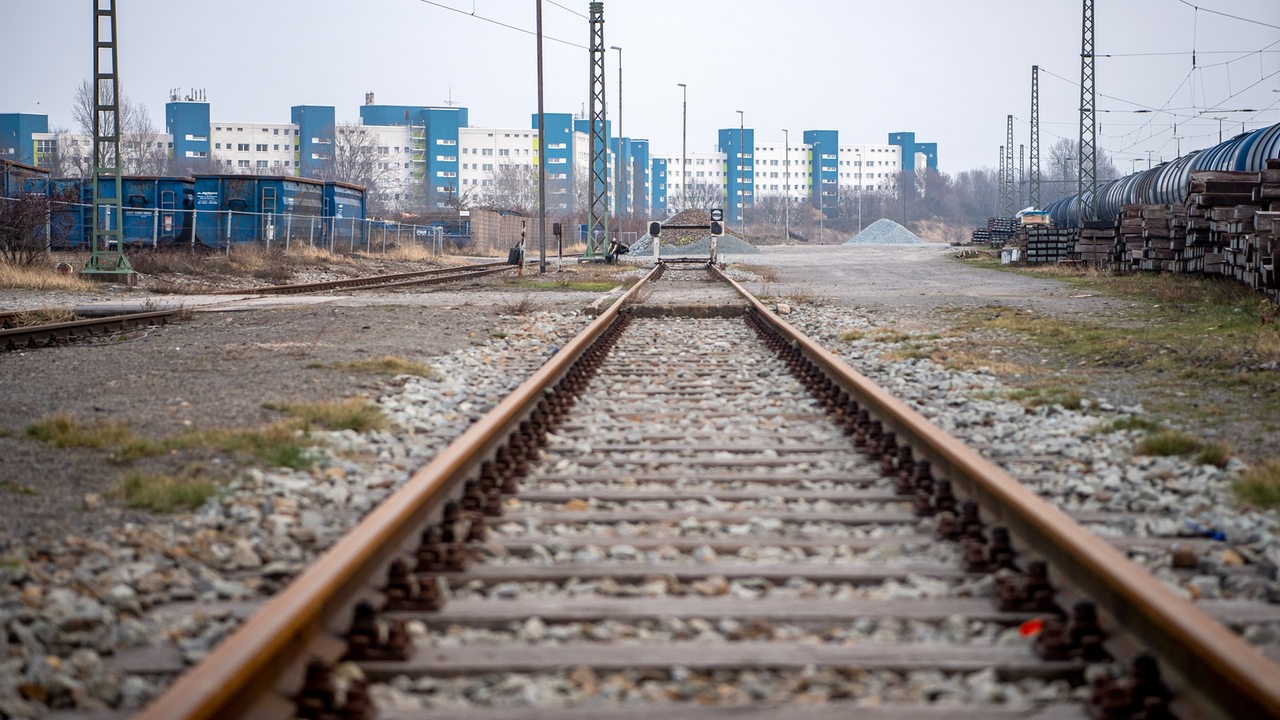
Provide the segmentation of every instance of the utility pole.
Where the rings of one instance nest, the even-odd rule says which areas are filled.
[[[615,191],[619,224],[619,230],[622,230],[623,216],[628,210],[629,188],[626,181],[625,167],[629,167],[629,163],[625,159],[628,155],[623,148],[624,137],[623,132],[623,81],[622,48],[618,46],[611,46],[610,49],[618,51],[618,97],[619,101],[617,113],[618,123],[618,151],[615,163],[616,167],[615,176]]]
[[[94,156],[90,182],[92,186],[92,220],[91,255],[80,274],[91,279],[132,285],[136,283],[136,275],[124,254],[122,198],[122,161],[120,151],[120,108],[115,0],[94,0],[94,34],[93,137]]]
[[[682,196],[682,210],[688,209],[688,190],[687,167],[687,84],[678,82],[678,86],[682,88],[682,157],[681,174]]]
[[[538,155],[539,231],[539,274],[546,274],[546,159],[543,61],[543,49],[542,0],[537,0],[536,17],[537,40],[536,44],[537,64],[538,122],[538,137],[537,141]]]
[[[783,245],[789,243],[789,210],[790,202],[789,169],[789,131],[783,128],[784,136],[784,238]]]
[[[1079,143],[1080,167],[1077,183],[1077,193],[1081,206],[1081,221],[1097,220],[1097,196],[1096,117],[1095,113],[1096,97],[1094,61],[1094,0],[1083,0],[1081,67]]]
[[[1038,65],[1033,65],[1031,79],[1030,147],[1029,194],[1029,203],[1038,210],[1041,206],[1040,181],[1039,96]]]
[[[738,153],[738,184],[737,193],[738,197],[735,201],[740,223],[740,234],[745,236],[745,209],[746,205],[745,178],[744,115],[743,110],[736,110],[740,118],[740,127]]]
[[[590,205],[587,246],[582,259],[590,261],[603,261],[608,259],[609,238],[608,158],[604,69],[605,46],[604,39],[603,1],[594,1],[589,4],[590,19],[590,149],[589,153],[591,166]],[[602,233],[597,237],[596,230],[598,226]]]

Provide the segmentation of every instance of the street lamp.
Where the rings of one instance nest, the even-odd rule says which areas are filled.
[[[688,205],[687,161],[687,84],[678,82],[678,86],[682,88],[683,101],[682,102],[682,160],[681,171],[682,193],[682,210],[687,209]]]
[[[617,186],[616,195],[618,202],[618,218],[620,230],[623,222],[623,215],[628,206],[624,180],[623,164],[625,156],[623,148],[624,137],[623,132],[623,81],[622,48],[618,46],[611,46],[610,49],[618,51],[619,62],[618,67],[619,80],[618,85],[618,156],[616,161],[617,165],[615,172],[615,182]]]
[[[783,128],[784,136],[784,240],[783,245],[789,243],[789,212],[790,198],[789,175],[789,131]]]
[[[742,110],[736,110],[740,118],[740,127],[738,161],[738,167],[739,181],[737,191],[738,196],[735,202],[738,209],[740,224],[740,234],[745,236],[745,169],[744,140],[744,114]]]

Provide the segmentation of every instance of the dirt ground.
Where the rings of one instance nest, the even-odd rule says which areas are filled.
[[[0,354],[0,550],[32,533],[86,530],[87,525],[125,522],[135,514],[111,500],[86,502],[86,497],[106,495],[118,483],[122,469],[99,450],[54,450],[23,435],[32,422],[62,414],[83,423],[105,420],[122,422],[142,437],[163,438],[185,429],[251,428],[280,418],[263,403],[293,403],[376,395],[385,378],[334,368],[335,363],[390,355],[425,362],[462,347],[482,343],[504,328],[503,316],[515,307],[581,310],[600,296],[601,292],[515,289],[500,279],[482,279],[463,286],[298,297],[198,296],[151,295],[148,291],[101,288],[77,294],[0,289],[0,309],[99,304],[177,303],[193,311],[177,322],[115,337]],[[952,311],[997,304],[1030,307],[1055,316],[1087,313],[1124,320],[1134,303],[1079,293],[1063,283],[962,266],[944,246],[927,246],[768,248],[761,254],[727,259],[762,268],[759,279],[745,283],[754,293],[834,306],[847,306],[905,330],[947,327]],[[1099,394],[1123,405],[1132,401],[1133,379],[1098,375]],[[145,461],[164,465],[166,458]]]

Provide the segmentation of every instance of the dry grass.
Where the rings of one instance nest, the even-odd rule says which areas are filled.
[[[1136,451],[1144,455],[1193,457],[1198,463],[1224,466],[1229,458],[1227,448],[1222,443],[1208,443],[1200,438],[1180,430],[1165,429],[1154,431],[1137,444]]]
[[[97,283],[82,278],[74,272],[67,274],[60,274],[54,270],[52,264],[46,265],[23,266],[0,263],[0,287],[53,291],[87,291],[95,287]],[[72,263],[77,270],[84,265]]]
[[[1244,501],[1260,507],[1275,507],[1280,506],[1280,461],[1271,459],[1266,460],[1247,471],[1234,487],[1237,496]]]
[[[347,362],[334,363],[333,368],[395,376],[402,375],[410,375],[433,379],[441,378],[440,372],[434,368],[428,365],[396,356],[387,355],[379,358],[373,358]]]

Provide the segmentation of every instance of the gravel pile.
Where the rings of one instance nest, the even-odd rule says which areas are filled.
[[[843,244],[848,245],[916,245],[927,243],[905,227],[887,218],[882,218],[868,226]]]
[[[682,244],[669,243],[665,233],[661,236],[660,255],[669,258],[686,257],[709,256],[710,250],[710,236],[705,235],[695,241]],[[717,253],[721,255],[738,254],[759,254],[760,250],[744,240],[732,235],[726,234],[717,239]],[[648,234],[634,242],[627,255],[632,258],[652,258],[652,238]]]

